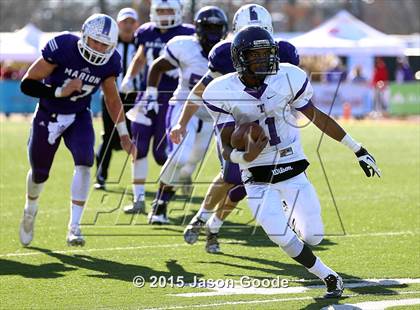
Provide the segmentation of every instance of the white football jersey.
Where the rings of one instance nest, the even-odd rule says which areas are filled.
[[[293,115],[294,109],[299,110],[310,104],[313,90],[305,72],[292,64],[281,63],[276,75],[267,76],[263,85],[258,91],[247,88],[241,81],[237,73],[231,73],[215,79],[207,86],[202,96],[206,107],[213,118],[216,127],[221,128],[225,125],[238,125],[248,122],[257,122],[263,129],[269,141],[259,156],[252,162],[240,165],[241,169],[252,167],[288,163],[300,160],[306,159],[300,141],[300,135],[295,116]]]
[[[204,53],[200,44],[195,36],[177,36],[170,40],[165,47],[164,54],[165,59],[169,61],[173,65],[179,68],[179,79],[178,86],[169,102],[171,104],[184,104],[190,92],[195,85],[206,73],[208,69],[208,61],[207,57]],[[203,120],[211,121],[212,119],[205,107],[202,104],[196,114],[196,116]]]

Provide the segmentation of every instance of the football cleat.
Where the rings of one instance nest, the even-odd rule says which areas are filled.
[[[67,236],[67,245],[70,246],[83,246],[85,245],[85,241],[80,229],[79,225],[73,225],[69,227],[69,230]]]
[[[141,214],[139,213],[145,214],[145,201],[143,200],[139,200],[134,202],[132,203],[134,204],[124,207],[124,213],[129,214]]]
[[[166,214],[167,212],[167,203],[163,201],[155,199],[152,203],[152,210],[148,215],[148,223],[153,225],[155,224],[160,225],[169,223],[169,221]]]
[[[211,233],[208,227],[206,227],[206,244],[205,246],[206,252],[213,254],[221,253],[220,244],[219,246],[218,237],[218,233]]]
[[[343,282],[342,278],[338,275],[329,274],[324,280],[323,280],[327,287],[327,292],[324,296],[324,298],[337,298],[341,297],[342,294],[344,289]]]
[[[23,217],[21,222],[19,231],[20,241],[23,246],[28,246],[31,242],[33,240],[34,232],[34,226],[36,215],[36,213],[32,215],[24,211]]]
[[[197,242],[201,229],[205,226],[205,222],[201,220],[197,217],[194,217],[187,226],[184,231],[184,238],[185,242],[189,244],[193,244]]]

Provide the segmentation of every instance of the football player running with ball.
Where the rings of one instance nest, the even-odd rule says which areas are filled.
[[[197,242],[201,230],[205,225],[206,237],[205,249],[209,253],[221,253],[220,245],[218,241],[218,234],[223,222],[240,201],[247,196],[241,180],[239,165],[228,160],[224,160],[220,154],[221,144],[219,135],[216,127],[216,139],[218,144],[219,158],[221,162],[221,172],[216,176],[208,190],[200,208],[184,231],[184,240],[191,245]],[[209,54],[209,69],[205,76],[194,87],[190,94],[177,123],[170,132],[171,141],[178,144],[182,141],[187,132],[187,125],[202,103],[201,96],[202,92],[212,79],[235,71],[230,53],[231,39],[221,41],[215,45]],[[271,14],[263,7],[256,4],[248,4],[239,8],[233,19],[233,29],[234,33],[247,26],[252,25],[262,27],[271,33],[273,32]],[[299,65],[299,56],[295,47],[286,41],[278,41],[278,55],[280,62],[290,63],[295,65]]]
[[[68,33],[61,34],[50,40],[42,50],[42,56],[32,64],[23,78],[21,85],[22,92],[29,96],[40,98],[33,120],[28,147],[29,158],[31,167],[27,175],[26,201],[23,218],[20,227],[20,242],[27,247],[33,239],[35,218],[38,210],[38,199],[47,180],[54,157],[62,138],[72,155],[75,165],[71,193],[71,215],[68,229],[67,240],[68,246],[83,246],[85,242],[79,226],[90,188],[90,170],[94,162],[94,132],[90,107],[91,97],[101,86],[104,93],[106,106],[119,134],[122,148],[135,158],[136,149],[129,137],[121,102],[115,80],[121,72],[121,57],[115,50],[118,38],[118,25],[110,16],[102,14],[94,14],[84,22],[81,37]]]
[[[304,172],[309,164],[301,146],[299,132],[293,110],[299,110],[322,131],[329,136],[349,147],[357,156],[360,164],[368,177],[381,174],[374,159],[360,144],[355,141],[331,118],[316,108],[311,101],[313,92],[312,87],[304,71],[293,65],[278,63],[278,46],[269,32],[260,27],[250,26],[239,31],[233,40],[231,48],[232,59],[236,72],[215,79],[208,85],[203,94],[203,100],[220,132],[222,144],[222,154],[225,159],[239,164],[248,199],[248,204],[254,217],[272,241],[277,244],[292,258],[325,282],[327,289],[326,298],[340,297],[343,291],[343,283],[341,277],[314,255],[309,246],[319,244],[323,238],[324,232],[319,201],[314,188]],[[232,149],[231,138],[236,126],[251,122],[258,123],[263,130],[256,140],[247,139],[247,147],[243,150]],[[282,199],[294,209],[283,210]],[[290,218],[294,219],[295,225],[293,231],[288,222]]]

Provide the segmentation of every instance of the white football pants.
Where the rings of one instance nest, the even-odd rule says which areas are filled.
[[[202,126],[199,132],[197,134],[199,123],[199,119],[195,116],[193,116],[187,126],[187,133],[179,145],[170,143],[168,151],[168,158],[163,167],[162,167],[160,179],[166,184],[171,185],[175,185],[179,180],[180,169],[186,165],[193,167],[192,170],[194,170],[197,164],[202,160],[203,160],[209,144],[212,138],[213,130],[213,121],[202,122]],[[174,106],[174,107],[170,116],[170,128],[176,125],[184,105],[178,104]]]
[[[273,184],[260,183],[256,184],[249,183],[245,185],[248,199],[248,204],[256,220],[263,228],[272,241],[281,246],[286,246],[293,236],[295,232],[301,240],[310,245],[317,245],[322,241],[324,233],[320,204],[314,188],[304,173],[300,174],[287,180]],[[286,202],[288,206],[283,206],[282,199]]]

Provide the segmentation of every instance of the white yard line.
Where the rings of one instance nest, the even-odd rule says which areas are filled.
[[[273,303],[294,301],[309,300],[313,300],[313,297],[306,296],[304,297],[281,298],[277,299],[265,299],[244,301],[228,302],[224,302],[208,304],[196,304],[180,306],[174,306],[154,308],[139,308],[145,310],[164,310],[181,309],[200,308],[217,307],[237,305],[256,304]],[[355,294],[347,295],[344,297],[353,297],[365,295],[367,296],[382,295],[380,296],[387,295],[398,295],[419,294],[420,291],[407,291],[405,292],[392,292],[392,294],[381,293],[375,294],[376,293],[370,294]]]
[[[352,304],[331,305],[327,307],[322,308],[321,310],[354,310],[358,309],[369,310],[382,310],[391,307],[399,306],[418,305],[420,304],[420,298],[415,298],[413,299],[390,300],[375,301]]]
[[[172,294],[173,296],[180,297],[187,297],[191,298],[200,297],[218,296],[229,295],[265,295],[288,294],[294,294],[303,293],[315,289],[325,289],[324,285],[299,286],[283,288],[282,287],[274,288],[241,287],[239,282],[236,282],[234,287],[224,287],[208,288],[213,291],[203,292],[196,292],[176,294]],[[358,279],[359,282],[349,283],[347,279],[344,279],[345,283],[345,288],[354,288],[378,286],[389,286],[409,284],[420,284],[420,279],[401,278],[403,279]]]
[[[182,242],[181,244],[162,244],[150,245],[138,246],[124,247],[102,248],[92,248],[68,250],[56,251],[51,251],[51,253],[66,254],[91,252],[110,251],[135,250],[139,249],[158,248],[171,248],[176,247],[191,246]],[[11,257],[30,256],[43,255],[46,253],[37,251],[32,252],[16,253],[12,253],[0,254],[0,257]]]
[[[412,236],[420,234],[420,231],[398,231],[394,232],[387,232],[365,233],[353,234],[349,234],[338,236],[330,236],[333,237],[342,237],[346,238],[346,237],[350,238],[355,237],[371,237],[380,236],[378,237],[387,236],[393,236],[410,235]],[[331,237],[327,235],[326,238],[327,238]]]

